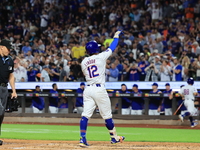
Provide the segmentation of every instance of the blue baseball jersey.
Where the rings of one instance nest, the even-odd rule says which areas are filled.
[[[49,106],[58,107],[59,98],[57,97],[49,97]],[[58,93],[58,92],[52,89],[51,88],[50,93]]]
[[[76,97],[76,107],[83,107],[83,97]],[[80,88],[78,88],[76,92],[79,93],[83,93],[84,90]]]
[[[182,67],[183,66],[179,65],[174,68],[177,70],[181,70],[177,75],[175,72],[175,81],[182,81]]]
[[[61,104],[60,104],[59,108],[68,108],[68,103],[63,103]]]
[[[132,100],[131,105],[133,110],[142,110],[144,106],[144,99],[141,97],[134,97]],[[142,94],[142,91],[138,90],[138,92],[134,92],[134,91],[131,93],[138,94]]]
[[[45,106],[44,102],[44,98],[42,97],[33,97],[32,102],[32,106],[33,106],[39,109],[39,110],[43,110],[44,106]],[[36,91],[33,93],[42,93],[37,91]]]
[[[172,100],[171,100],[167,97],[165,97],[164,100],[164,108],[172,108]],[[169,91],[165,90],[165,91],[162,92],[164,93],[166,93],[170,94],[172,90],[171,88]]]
[[[131,102],[130,98],[124,97],[120,98],[122,99],[122,108],[129,108],[131,104]],[[119,91],[119,93],[131,93],[128,91]]]
[[[161,98],[157,98],[153,97],[154,98],[150,98],[149,103],[149,109],[156,110],[157,110],[161,103]],[[153,94],[158,94],[156,93],[160,92],[160,90],[158,90],[155,92],[151,91],[148,93]]]

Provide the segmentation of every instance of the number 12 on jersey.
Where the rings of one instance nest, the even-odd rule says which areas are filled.
[[[99,74],[97,72],[98,69],[96,65],[91,65],[93,66],[89,66],[87,69],[89,73],[90,78],[93,78],[99,76]]]

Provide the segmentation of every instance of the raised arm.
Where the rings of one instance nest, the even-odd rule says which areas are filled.
[[[112,50],[113,53],[116,48],[118,44],[119,39],[119,35],[123,32],[121,31],[117,31],[116,33],[115,31],[114,39],[112,43],[111,43],[109,48]]]

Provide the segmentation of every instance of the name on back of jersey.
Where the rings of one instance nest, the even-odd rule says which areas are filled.
[[[91,59],[89,60],[83,65],[87,66],[91,64],[94,64],[95,63],[95,59]]]

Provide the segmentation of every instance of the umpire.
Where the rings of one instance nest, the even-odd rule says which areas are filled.
[[[4,117],[4,114],[6,106],[8,94],[8,88],[7,90],[8,82],[9,82],[12,89],[11,99],[16,98],[17,98],[17,94],[15,88],[15,81],[13,72],[14,70],[14,63],[12,59],[9,55],[10,51],[12,48],[11,41],[4,39],[0,41],[0,132],[1,130],[1,125],[3,121]],[[2,139],[1,141],[0,139],[0,145],[4,144],[3,143]]]

